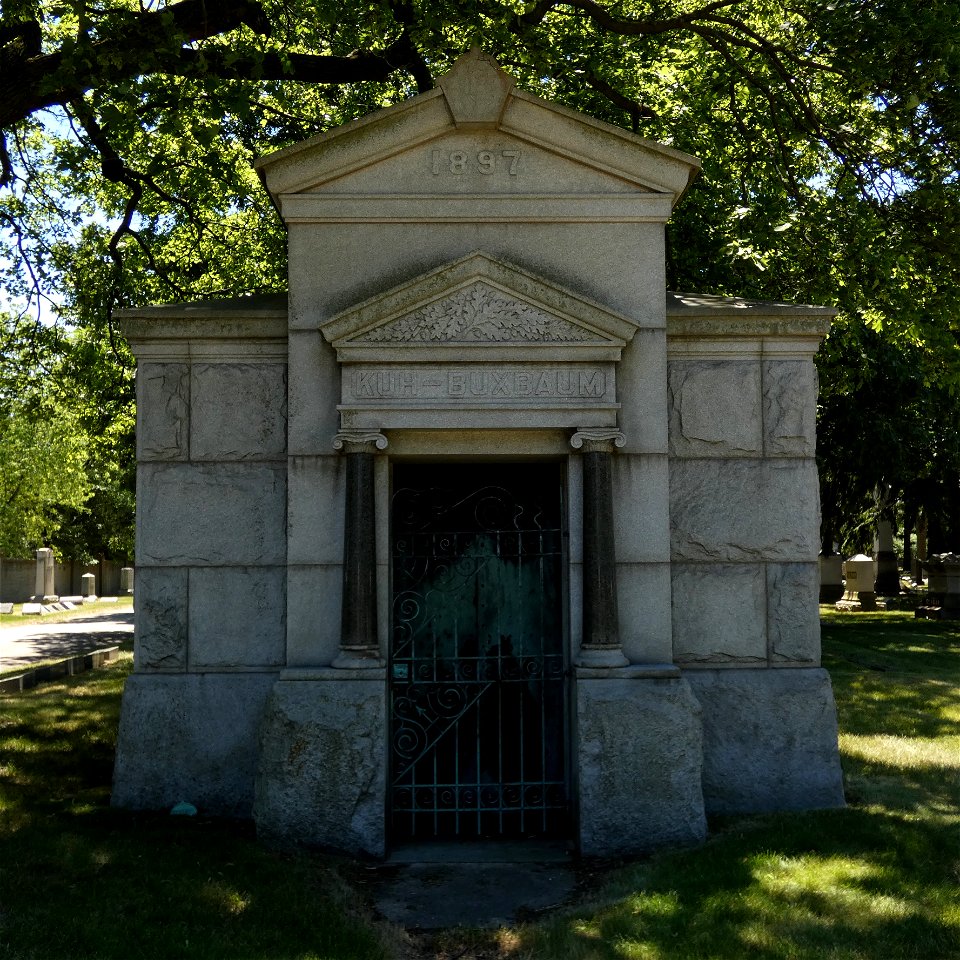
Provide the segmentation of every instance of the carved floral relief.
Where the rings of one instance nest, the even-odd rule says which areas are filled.
[[[450,295],[376,328],[357,338],[356,342],[381,342],[396,343],[429,342],[564,342],[587,341],[597,338],[591,332],[566,320],[546,313],[527,303],[509,296],[482,281],[474,282]]]

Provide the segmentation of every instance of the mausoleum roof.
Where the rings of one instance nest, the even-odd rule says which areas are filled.
[[[680,317],[715,316],[721,313],[752,317],[789,316],[834,317],[838,311],[833,307],[749,299],[708,294],[666,291],[667,314]],[[208,317],[224,315],[235,316],[287,316],[288,294],[283,292],[213,300],[205,300],[126,308],[114,312],[118,318],[137,317]]]
[[[770,301],[754,300],[738,297],[667,291],[667,312],[678,316],[715,315],[719,312],[733,312],[739,314],[754,316],[822,316],[831,317],[836,315],[837,310],[831,307]]]
[[[130,317],[164,317],[181,316],[185,318],[196,317],[209,317],[226,315],[259,317],[272,316],[282,316],[285,320],[287,313],[287,293],[283,292],[218,299],[184,302],[128,308],[115,311],[115,316],[122,319]]]
[[[624,189],[660,194],[674,205],[701,169],[697,158],[518,89],[512,77],[500,69],[493,58],[475,48],[459,58],[435,89],[261,158],[255,166],[274,199],[329,189],[340,192],[345,189],[343,178],[356,176],[394,157],[447,136],[485,131],[499,134],[583,169],[585,179],[588,173],[620,183]]]

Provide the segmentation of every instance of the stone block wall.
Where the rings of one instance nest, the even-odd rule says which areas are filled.
[[[252,809],[258,728],[269,691],[286,659],[287,346],[284,297],[272,302],[249,301],[131,311],[124,321],[125,333],[138,360],[137,391],[138,518],[136,551],[135,670],[123,699],[112,803],[135,808],[158,808],[186,799],[212,811],[247,816]]]
[[[818,600],[819,495],[815,453],[816,374],[813,357],[829,324],[829,309],[672,295],[668,302],[668,392],[673,660],[684,672],[702,709],[704,802],[707,814],[842,806],[844,801],[836,737],[835,707],[828,674],[821,669]]]
[[[826,321],[812,308],[782,308],[814,313],[801,319],[764,316],[730,319],[733,308],[716,306],[715,316],[690,318],[677,309],[668,325],[668,378],[673,659],[684,668],[815,666],[820,659],[817,599],[819,532],[819,499],[815,452],[816,373],[812,360]]]
[[[165,357],[143,346],[138,369],[138,503],[136,611],[137,643],[135,662],[138,673],[275,670],[284,664],[286,604],[286,375],[285,336],[269,346],[239,340],[225,318],[206,320],[206,349],[169,337],[163,341]],[[157,321],[150,337],[156,342],[164,333]],[[134,330],[130,342],[139,350]]]

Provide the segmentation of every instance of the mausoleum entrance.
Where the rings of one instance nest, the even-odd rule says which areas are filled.
[[[497,462],[395,463],[391,518],[392,592],[391,648],[388,668],[391,736],[390,805],[393,840],[508,838],[566,835],[569,790],[566,781],[566,681],[564,580],[566,531],[561,462]]]

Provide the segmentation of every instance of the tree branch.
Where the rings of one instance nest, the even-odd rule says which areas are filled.
[[[584,75],[586,82],[617,106],[627,111],[631,118],[633,132],[638,134],[640,119],[656,119],[657,115],[655,111],[624,95],[603,78],[589,69]]]
[[[593,0],[540,0],[533,9],[514,18],[514,28],[522,31],[539,25],[552,10],[564,6],[580,10],[604,30],[623,36],[650,36],[687,27],[693,22],[704,18],[715,11],[738,4],[742,0],[716,0],[696,10],[661,20],[651,19],[626,19],[615,17]]]
[[[399,41],[381,53],[356,52],[346,57],[292,53],[281,56],[277,53],[268,52],[258,56],[238,57],[221,47],[202,50],[187,48],[177,51],[164,72],[173,74],[194,76],[205,73],[224,79],[255,79],[327,84],[352,83],[384,80],[399,67],[406,66],[405,60],[398,49]]]
[[[225,33],[244,25],[263,35],[270,34],[270,25],[257,0],[180,0],[159,10],[129,14],[111,21],[109,37],[97,38],[96,32],[82,31],[69,53],[62,50],[44,55],[34,55],[11,44],[4,47],[0,65],[0,128],[9,126],[40,109],[74,99],[99,82],[120,80],[151,72],[162,72],[163,63],[183,45]]]

